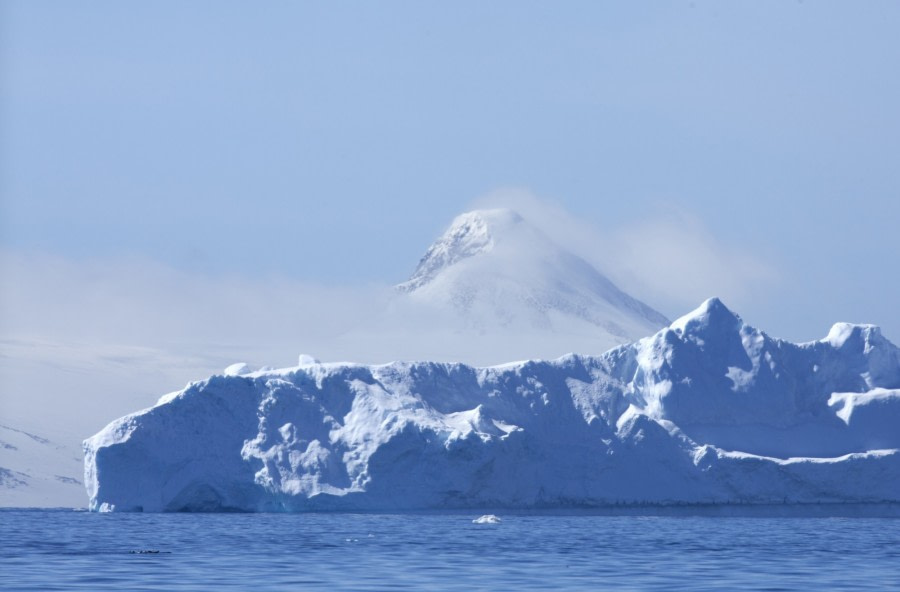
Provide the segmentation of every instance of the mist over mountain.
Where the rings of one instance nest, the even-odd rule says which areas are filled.
[[[23,293],[22,301],[47,303],[30,327],[72,327],[75,335],[98,333],[102,343],[57,343],[42,334],[36,339],[27,333],[7,342],[8,398],[6,420],[18,431],[62,434],[66,451],[47,450],[48,457],[72,458],[80,439],[114,416],[150,402],[148,391],[174,388],[252,351],[251,363],[272,364],[305,349],[325,359],[376,362],[419,359],[487,365],[518,359],[555,358],[569,352],[599,353],[657,330],[667,319],[622,291],[582,258],[558,245],[533,224],[509,208],[464,212],[427,251],[408,281],[396,287],[340,291],[270,282],[206,281],[155,266],[151,273],[131,275],[124,285],[93,267],[87,269],[88,276],[101,278],[101,285],[74,291],[67,298],[54,300],[57,291],[42,278],[79,280],[86,270],[66,267],[62,261],[52,260],[51,274],[39,274],[33,293]],[[43,468],[39,459],[30,479],[8,477],[0,485],[0,505],[18,505],[29,498],[29,484],[54,485],[55,474],[81,481],[79,466],[59,460]],[[81,505],[83,498],[68,487],[58,495],[33,494],[33,504]],[[0,448],[0,468],[14,474],[27,464],[22,449]],[[116,329],[127,326],[131,344],[116,346]],[[40,372],[47,366],[69,368],[65,374]],[[25,270],[37,262],[27,260],[16,263]],[[72,394],[59,402],[53,395],[64,391]],[[86,298],[89,293],[101,297],[97,303]]]
[[[380,361],[421,359],[487,365],[518,359],[551,359],[570,352],[599,353],[654,332],[669,323],[665,316],[622,290],[586,260],[555,242],[533,223],[510,208],[473,210],[457,216],[445,232],[427,249],[409,279],[398,286],[380,314],[363,321],[337,338],[348,350],[383,351]]]
[[[479,328],[497,328],[520,324],[538,331],[553,330],[563,320],[583,322],[592,326],[614,339],[631,340],[668,323],[666,318],[645,304],[623,292],[584,259],[562,248],[537,228],[511,209],[493,209],[468,212],[457,217],[446,232],[427,251],[409,280],[397,286],[414,299],[444,306],[456,311],[464,325]]]
[[[356,400],[353,380],[379,380],[373,367],[426,368],[438,386],[437,394],[419,393],[431,407],[437,395],[459,398],[449,425],[484,404],[485,392],[444,377],[450,366],[507,380],[509,368],[568,367],[562,360],[596,360],[604,372],[565,377],[515,374],[522,388],[535,390],[537,383],[547,385],[547,397],[572,396],[577,408],[584,403],[570,377],[608,392],[592,413],[612,424],[650,421],[693,445],[714,446],[726,457],[732,452],[777,458],[827,458],[895,448],[889,435],[895,427],[896,349],[872,326],[838,324],[824,341],[796,346],[751,329],[715,298],[687,317],[671,323],[648,305],[621,290],[585,258],[560,246],[530,221],[509,208],[462,213],[427,250],[408,280],[392,288],[351,295],[322,293],[298,302],[296,292],[269,285],[234,283],[193,284],[188,274],[154,277],[134,287],[135,292],[155,290],[172,302],[152,326],[166,334],[171,310],[199,295],[209,295],[208,304],[179,322],[179,330],[206,340],[185,342],[180,351],[155,342],[156,349],[107,346],[93,350],[82,345],[52,348],[56,360],[33,359],[22,368],[21,391],[9,400],[25,411],[26,426],[60,426],[41,433],[89,433],[114,416],[148,404],[146,390],[165,391],[211,371],[202,369],[219,359],[223,368],[252,346],[257,363],[230,367],[229,376],[245,376],[265,362],[283,359],[286,351],[308,350],[323,359],[377,362],[429,360],[381,365],[331,364],[337,382],[348,380],[345,400]],[[73,447],[64,445],[31,456],[30,472],[22,471],[25,445],[0,449],[0,504],[82,505],[84,498],[70,485],[83,477],[69,460]],[[36,388],[46,378],[39,370],[48,363],[64,367],[70,350],[79,357],[78,372],[57,377],[46,393]],[[474,415],[475,432],[498,436],[490,426],[526,425],[502,414],[486,423]],[[265,294],[265,302],[285,301],[291,307],[259,308],[245,306],[256,289]],[[269,381],[285,374],[265,367],[253,374],[267,377],[248,400],[267,392]],[[45,349],[25,340],[7,343],[35,357]],[[384,394],[390,401],[407,387],[399,383]],[[63,390],[73,396],[54,402],[46,398]],[[184,379],[162,381],[174,367]],[[15,434],[25,433],[22,424],[10,421]],[[480,370],[513,360],[533,361]],[[78,387],[76,380],[93,376],[93,383]],[[41,484],[41,495],[27,493],[33,484]],[[810,416],[824,421],[789,423]],[[95,453],[102,457],[105,444],[97,443]],[[250,340],[241,347],[234,340],[241,336]],[[305,357],[302,368],[318,366]],[[875,441],[865,434],[875,425]],[[154,363],[154,356],[164,355],[164,363]],[[95,398],[85,406],[86,392]]]

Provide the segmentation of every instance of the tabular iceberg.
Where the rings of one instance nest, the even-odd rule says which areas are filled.
[[[793,345],[748,326],[715,298],[654,335],[595,357],[569,355],[553,361],[529,361],[485,368],[426,362],[377,365],[323,364],[303,355],[297,368],[251,372],[241,365],[162,398],[155,407],[118,419],[85,442],[85,479],[93,511],[270,511],[600,507],[621,504],[662,504],[900,502],[900,352],[875,326],[839,324],[821,341]]]

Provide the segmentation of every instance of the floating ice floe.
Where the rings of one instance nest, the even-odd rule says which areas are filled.
[[[502,521],[498,516],[491,514],[488,514],[480,516],[472,521],[475,524],[498,524]]]

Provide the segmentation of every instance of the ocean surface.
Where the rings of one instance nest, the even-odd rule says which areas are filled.
[[[900,518],[816,518],[556,515],[500,514],[500,524],[472,524],[478,514],[94,514],[77,511],[0,510],[0,590],[17,590],[543,590],[637,589],[642,590],[900,590]]]

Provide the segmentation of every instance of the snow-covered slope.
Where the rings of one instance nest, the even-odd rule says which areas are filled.
[[[81,481],[82,471],[82,459],[77,448],[65,446],[33,433],[0,424],[0,506],[11,507],[82,507],[86,505]]]
[[[85,478],[92,510],[263,510],[586,507],[628,503],[783,503],[900,501],[900,351],[871,326],[836,325],[825,340],[797,345],[774,339],[747,325],[715,298],[654,335],[595,357],[571,355],[552,361],[531,361],[486,368],[424,362],[380,365],[322,364],[305,356],[293,369],[252,372],[236,367],[162,398],[155,407],[116,420],[85,443]]]
[[[636,339],[665,326],[668,322],[664,316],[623,292],[584,259],[564,249],[514,211],[506,209],[470,211],[457,217],[446,232],[428,249],[411,278],[397,287],[415,303],[453,312],[454,326],[486,331],[522,328],[533,333],[558,329],[569,331],[576,327],[587,328],[598,341],[605,338],[605,345],[612,346]]]

